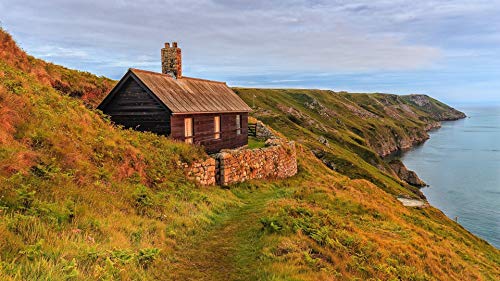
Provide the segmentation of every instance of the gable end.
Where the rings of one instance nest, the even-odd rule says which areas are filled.
[[[104,113],[110,116],[112,121],[117,124],[140,131],[148,131],[162,135],[169,135],[171,130],[170,125],[170,119],[171,111],[153,94],[133,75],[133,73],[128,72],[98,107]]]

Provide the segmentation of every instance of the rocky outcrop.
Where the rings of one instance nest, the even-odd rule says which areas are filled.
[[[304,103],[305,106],[310,109],[315,111],[321,116],[327,118],[331,118],[339,115],[335,112],[335,111],[327,107],[326,107],[316,99],[315,98],[311,98],[311,100]]]
[[[429,137],[428,131],[440,126],[439,122],[433,122],[428,124],[424,130],[417,128],[413,128],[403,134],[399,133],[395,131],[379,132],[376,136],[366,138],[370,146],[380,157],[385,157],[399,151],[404,151],[409,149],[418,144],[425,142]]]
[[[425,142],[429,137],[428,131],[441,127],[440,121],[447,121],[461,119],[467,116],[463,113],[426,95],[418,95],[414,94],[412,95],[400,96],[397,98],[399,102],[395,104],[389,102],[382,99],[378,102],[383,106],[385,113],[393,118],[403,120],[409,117],[416,118],[419,110],[424,112],[428,115],[421,115],[418,119],[425,123],[424,127],[418,126],[412,128],[404,127],[398,132],[392,128],[385,131],[379,131],[377,135],[366,138],[371,148],[375,150],[380,156],[384,157],[399,151],[407,150],[416,145]],[[392,95],[387,95],[388,99]],[[404,112],[403,116],[400,112]]]
[[[440,121],[449,121],[461,119],[467,117],[464,113],[457,110],[430,97],[426,95],[418,94],[414,94],[410,95],[402,96],[402,98],[418,107],[418,108],[427,113],[434,119]]]
[[[427,184],[419,178],[417,174],[413,171],[407,169],[405,165],[399,160],[393,160],[389,162],[389,166],[393,169],[400,179],[406,182],[411,185],[418,187],[423,187],[427,186]]]
[[[330,146],[329,143],[328,139],[327,139],[324,137],[323,136],[319,136],[318,138],[318,142],[328,147]]]

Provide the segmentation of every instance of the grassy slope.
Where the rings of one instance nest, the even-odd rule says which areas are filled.
[[[8,33],[0,29],[0,59],[5,63],[19,70],[33,75],[39,83],[53,88],[59,92],[70,96],[80,98],[89,106],[96,106],[99,101],[105,96],[114,85],[116,81],[103,77],[99,77],[87,72],[73,70],[37,59],[27,54],[17,46]]]
[[[375,168],[371,162],[384,171],[385,165],[372,150],[363,145],[358,130],[370,125],[355,121],[353,114],[343,116],[344,129],[326,122],[322,125],[331,130],[329,155],[346,158],[346,166],[337,170],[357,178],[368,178],[379,186],[362,179],[353,180],[327,168],[308,149],[317,147],[314,123],[305,125],[265,104],[259,106],[266,109],[260,117],[277,129],[302,143],[298,150],[300,174],[287,180],[249,182],[225,190],[218,188],[200,188],[186,180],[174,163],[206,156],[199,149],[153,135],[117,129],[96,113],[86,108],[81,100],[64,95],[36,73],[44,71],[4,58],[14,51],[3,49],[12,43],[2,45],[0,63],[0,251],[0,279],[49,279],[53,280],[72,279],[94,280],[99,279],[162,279],[179,280],[185,278],[215,280],[227,278],[241,280],[323,280],[360,278],[418,280],[432,279],[449,280],[479,279],[492,280],[499,276],[499,251],[475,237],[434,208],[406,209],[390,193],[409,193],[408,189],[393,177]],[[280,93],[271,97],[302,112],[308,112],[300,102]],[[255,90],[260,103],[268,92]],[[82,73],[61,68],[71,77]],[[103,78],[88,76],[90,85]],[[317,92],[317,97],[327,99],[327,95]],[[399,120],[408,125],[416,121]]]
[[[186,180],[182,172],[177,167],[176,162],[205,157],[205,153],[200,149],[153,135],[117,129],[96,113],[88,109],[81,100],[62,95],[35,74],[44,70],[44,63],[41,70],[0,58],[0,279],[59,280],[76,275],[88,280],[103,279],[142,279],[166,274],[165,265],[178,240],[195,233],[216,220],[217,214],[232,206],[238,206],[239,200],[231,192],[219,189],[201,189]],[[77,77],[83,73],[54,67]],[[102,78],[90,77],[98,83]]]
[[[401,96],[381,94],[360,94],[338,93],[322,90],[278,89],[252,89],[236,88],[235,90],[244,99],[251,104],[255,95],[255,108],[253,115],[287,136],[303,144],[315,152],[315,154],[325,162],[330,164],[339,172],[354,178],[363,178],[375,183],[387,191],[393,194],[421,195],[417,189],[400,182],[389,167],[379,156],[388,154],[416,142],[424,141],[428,137],[426,128],[438,125],[440,112],[450,112],[458,117],[462,114],[446,106],[431,106],[440,102],[425,96],[423,98],[430,103],[427,107],[420,107],[413,103],[409,96]],[[328,140],[328,146],[318,141],[321,137]]]

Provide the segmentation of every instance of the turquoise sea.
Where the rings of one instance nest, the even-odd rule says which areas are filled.
[[[430,187],[422,189],[430,204],[440,209],[449,217],[453,219],[458,218],[458,222],[467,229],[496,247],[500,249],[500,106],[464,106],[456,108],[467,114],[468,118],[456,121],[443,122],[441,128],[431,132],[429,140],[402,155],[401,159],[408,168],[415,171]]]

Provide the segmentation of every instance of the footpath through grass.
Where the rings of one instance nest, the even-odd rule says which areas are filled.
[[[269,187],[256,189],[240,187],[232,191],[245,202],[241,207],[237,207],[222,215],[216,225],[204,233],[198,234],[182,244],[177,252],[181,253],[176,257],[176,264],[172,271],[171,280],[268,280],[269,278],[264,270],[264,260],[260,253],[264,245],[262,226],[259,220],[263,215],[267,202],[283,196],[284,190],[273,187]]]

